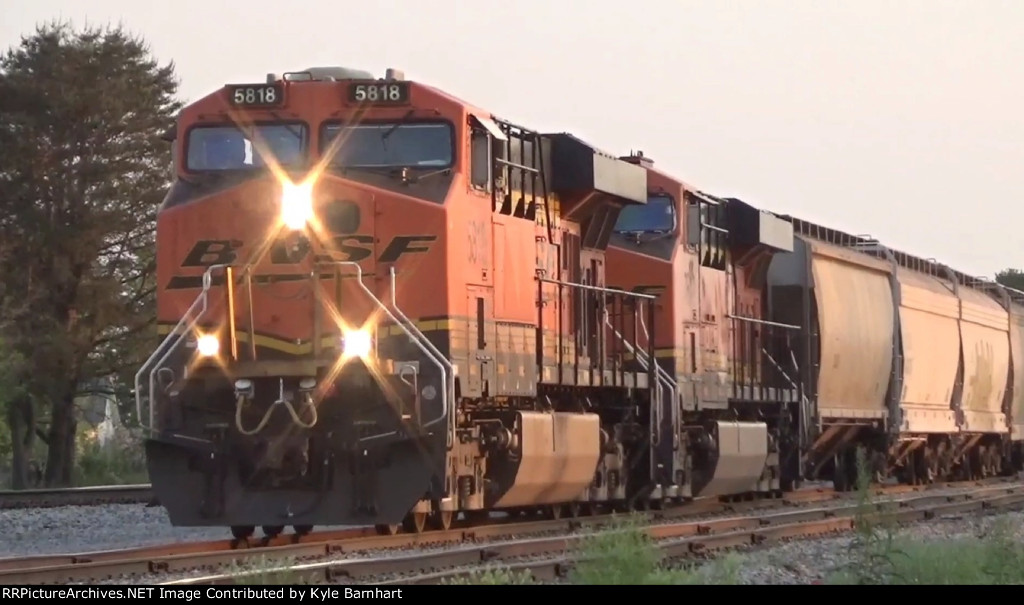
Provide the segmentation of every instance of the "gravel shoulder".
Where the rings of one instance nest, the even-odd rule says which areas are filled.
[[[774,546],[742,553],[738,573],[739,583],[760,585],[791,584],[808,584],[820,582],[853,563],[853,533],[838,536],[814,539],[801,539]],[[928,544],[949,540],[957,540],[983,537],[991,534],[994,529],[1000,531],[1009,530],[1016,541],[1024,541],[1024,511],[981,516],[977,515],[954,515],[904,527],[893,532],[893,536],[909,541]]]

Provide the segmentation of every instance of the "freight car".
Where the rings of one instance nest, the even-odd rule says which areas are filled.
[[[173,146],[175,179],[157,217],[158,324],[164,338],[135,378],[138,412],[148,431],[146,452],[152,486],[174,525],[230,526],[237,537],[279,533],[289,524],[301,535],[316,525],[374,525],[383,532],[448,528],[457,514],[472,520],[495,510],[547,516],[645,508],[699,496],[775,492],[822,473],[845,486],[853,445],[869,446],[879,477],[894,469],[914,481],[978,460],[971,472],[999,472],[1009,452],[1007,426],[1022,395],[1011,387],[1020,341],[1016,295],[951,274],[954,294],[941,295],[919,269],[901,269],[901,257],[795,219],[760,211],[737,199],[714,197],[653,168],[642,153],[616,158],[567,133],[539,134],[390,69],[384,79],[346,68],[317,68],[223,88],[185,107],[167,138]],[[946,305],[943,337],[956,348],[953,354],[934,345],[932,327],[901,318],[914,286]],[[942,409],[943,387],[920,379],[953,366],[953,387]],[[935,366],[907,369],[919,349],[928,360]]]
[[[876,480],[893,477],[908,483],[993,476],[1020,470],[1024,403],[1024,346],[1021,339],[1024,294],[986,279],[966,275],[931,259],[923,259],[885,246],[873,238],[848,234],[792,217],[785,217],[795,228],[794,250],[774,257],[768,275],[769,316],[774,320],[802,325],[803,337],[794,341],[794,356],[807,371],[802,374],[801,389],[814,404],[808,423],[812,429],[801,457],[801,476],[831,478],[839,489],[851,487],[856,476],[855,446],[866,448]]]

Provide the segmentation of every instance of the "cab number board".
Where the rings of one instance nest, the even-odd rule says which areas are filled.
[[[374,83],[352,83],[348,89],[348,101],[353,103],[366,104],[409,104],[409,87],[407,82],[376,82]]]
[[[231,105],[238,107],[255,107],[278,106],[284,103],[284,88],[279,84],[259,84],[257,85],[238,85],[229,87],[228,94]]]

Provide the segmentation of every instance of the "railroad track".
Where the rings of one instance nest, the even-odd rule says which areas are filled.
[[[548,582],[564,578],[577,560],[575,554],[588,535],[574,535],[515,540],[482,545],[469,545],[444,551],[338,561],[327,561],[197,577],[161,583],[165,585],[226,585],[251,583],[252,579],[273,583],[386,585],[437,584],[453,579],[467,577],[500,563],[501,568],[518,573],[527,572],[536,580]],[[861,504],[851,502],[798,510],[777,512],[767,511],[716,519],[672,522],[649,526],[644,529],[664,559],[682,559],[704,556],[717,550],[760,545],[780,540],[833,534],[853,530]],[[1011,486],[986,486],[967,493],[939,495],[912,495],[907,499],[873,503],[875,517],[897,523],[919,522],[950,514],[1024,509],[1024,483]]]
[[[150,503],[155,499],[150,484],[135,484],[133,485],[101,486],[70,488],[38,489],[0,491],[0,509],[43,508],[65,506],[98,505],[120,503]]]
[[[612,515],[525,522],[514,519],[482,526],[456,528],[419,534],[377,535],[373,527],[315,532],[304,536],[280,535],[272,539],[260,538],[183,543],[113,551],[0,559],[0,584],[24,584],[67,583],[73,581],[124,581],[150,583],[175,575],[217,572],[227,567],[241,565],[259,559],[265,563],[276,564],[312,561],[311,565],[321,565],[324,559],[377,550],[415,550],[449,548],[455,545],[510,538],[518,539],[552,533],[565,535],[586,527],[599,527],[613,521]],[[852,500],[854,494],[840,494],[826,488],[793,491],[778,499],[743,502],[727,502],[716,499],[700,500],[666,510],[641,513],[654,528],[683,518],[727,514],[748,514],[767,513],[774,509],[797,509],[817,503],[840,499]],[[875,496],[894,497],[902,494],[952,488],[979,489],[979,485],[1005,490],[1012,479],[996,479],[982,482],[948,483],[926,486],[893,486],[873,489]],[[478,557],[492,545],[474,545]],[[411,559],[431,561],[420,552]],[[387,560],[401,561],[401,557],[388,556]],[[332,575],[330,566],[320,573]],[[372,567],[372,562],[354,564]],[[706,519],[689,523],[710,523]],[[463,557],[472,555],[459,551]]]

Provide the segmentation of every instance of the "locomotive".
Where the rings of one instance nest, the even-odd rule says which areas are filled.
[[[290,525],[300,536],[316,525],[373,525],[382,533],[449,528],[458,515],[476,521],[494,511],[555,516],[659,507],[695,497],[777,493],[817,476],[850,485],[853,447],[867,447],[875,477],[927,482],[953,473],[992,474],[1019,467],[1021,427],[1013,422],[1024,401],[1020,330],[1024,298],[1015,292],[802,220],[757,209],[738,199],[713,196],[656,169],[642,153],[616,157],[568,133],[536,133],[390,68],[382,79],[355,68],[321,67],[267,77],[264,83],[228,85],[184,107],[167,138],[173,148],[175,179],[157,215],[157,321],[162,340],[135,378],[151,485],[175,526],[228,526],[237,538],[278,534]]]

